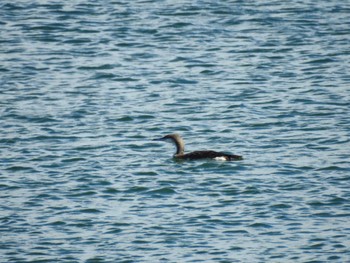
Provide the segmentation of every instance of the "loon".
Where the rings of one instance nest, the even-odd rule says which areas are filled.
[[[182,138],[179,134],[168,134],[163,137],[158,139],[154,139],[154,141],[168,141],[174,143],[176,147],[176,152],[173,157],[176,159],[181,160],[188,160],[207,159],[211,159],[227,161],[243,160],[243,157],[238,155],[234,155],[228,154],[222,152],[210,151],[196,151],[184,154],[184,142]]]

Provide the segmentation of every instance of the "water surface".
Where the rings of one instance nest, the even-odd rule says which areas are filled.
[[[350,7],[347,1],[298,1],[294,3],[279,1],[75,1],[5,1],[0,4],[0,164],[0,237],[0,262],[350,262],[350,169],[349,154],[350,144],[349,75]],[[172,132],[183,134],[187,150],[211,149],[243,155],[245,160],[237,162],[219,162],[211,161],[177,162],[172,160],[173,146],[151,140]]]

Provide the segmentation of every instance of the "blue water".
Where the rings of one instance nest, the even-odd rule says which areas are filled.
[[[350,5],[348,1],[186,1],[33,1],[16,1],[2,0],[0,7],[0,262],[350,262],[350,69]],[[184,137],[187,151],[209,149],[243,155],[245,160],[236,162],[199,161],[179,162],[173,160],[174,146],[151,140],[175,131]]]

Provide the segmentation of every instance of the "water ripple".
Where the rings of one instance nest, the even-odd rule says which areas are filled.
[[[5,262],[180,262],[312,262],[349,261],[348,242],[349,197],[349,91],[348,54],[350,10],[342,1],[323,2],[300,1],[292,5],[278,1],[241,2],[175,1],[121,1],[49,3],[31,1],[11,2],[6,0],[0,4],[0,24],[2,28],[0,43],[0,122],[1,256]],[[210,149],[241,154],[245,160],[236,163],[207,161],[181,162],[172,159],[174,146],[152,142],[155,137],[174,132],[182,133],[188,151]]]

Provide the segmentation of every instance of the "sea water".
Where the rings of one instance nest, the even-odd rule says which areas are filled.
[[[0,7],[0,262],[350,262],[350,138],[350,5],[348,1],[208,1],[204,0],[122,1],[14,1],[2,0]],[[151,140],[175,132],[183,135],[187,151],[208,149],[243,155],[245,160],[234,162],[212,161],[208,160],[179,162],[172,159],[175,150],[172,145]]]

